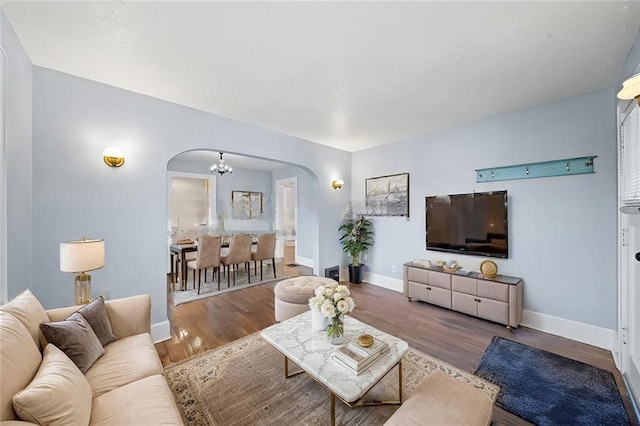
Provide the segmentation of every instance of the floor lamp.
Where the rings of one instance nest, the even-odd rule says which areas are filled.
[[[102,268],[105,263],[105,248],[104,239],[97,239],[89,240],[85,238],[81,240],[75,241],[71,241],[60,243],[60,271],[65,272],[76,273],[75,282],[75,302],[77,305],[89,303],[91,299],[91,276],[85,272]]]

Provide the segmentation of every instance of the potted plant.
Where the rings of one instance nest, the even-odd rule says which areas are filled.
[[[345,220],[337,230],[341,232],[340,241],[344,252],[348,254],[351,258],[351,262],[349,266],[349,282],[358,284],[362,282],[362,274],[361,270],[363,265],[359,262],[361,254],[367,252],[373,243],[373,237],[372,222],[363,216],[360,216],[353,219]]]

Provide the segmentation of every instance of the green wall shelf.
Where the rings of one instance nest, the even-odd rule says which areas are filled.
[[[583,157],[524,164],[509,166],[505,166],[481,169],[476,169],[477,179],[477,183],[485,182],[509,180],[535,178],[572,175],[594,173],[594,159],[598,156]]]

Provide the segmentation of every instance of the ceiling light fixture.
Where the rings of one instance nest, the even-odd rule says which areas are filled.
[[[223,154],[221,151],[220,154],[219,163],[211,166],[210,171],[212,173],[220,173],[218,174],[223,175],[226,173],[233,173],[233,168],[225,164],[223,158]]]
[[[635,98],[640,105],[640,74],[636,74],[623,82],[623,88],[618,92],[617,96],[619,99],[626,100],[634,99]]]
[[[344,182],[342,179],[332,180],[332,185],[333,189],[341,189],[344,184]]]

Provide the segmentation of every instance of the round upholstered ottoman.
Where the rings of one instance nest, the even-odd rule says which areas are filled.
[[[335,283],[333,279],[315,276],[301,276],[287,279],[277,283],[274,289],[275,297],[275,321],[280,322],[302,313],[309,309],[308,300],[314,296],[315,289],[322,285]]]

